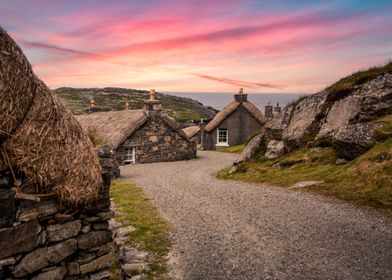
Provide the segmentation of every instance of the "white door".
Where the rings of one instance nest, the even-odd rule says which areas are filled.
[[[135,164],[135,148],[133,147],[124,147],[124,151],[125,159],[124,163],[127,165],[128,164]]]

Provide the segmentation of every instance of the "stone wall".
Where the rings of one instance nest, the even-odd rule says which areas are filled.
[[[124,147],[128,146],[136,149],[135,153],[136,163],[140,163],[163,162],[168,161],[189,160],[196,157],[196,143],[183,138],[177,131],[165,123],[163,119],[158,116],[154,117],[150,117],[144,125],[140,128],[117,149],[117,157],[120,165],[124,165]]]
[[[36,280],[53,279],[109,279],[110,275],[108,269],[113,257],[112,248],[112,235],[107,221],[114,216],[110,209],[109,189],[111,181],[111,172],[103,168],[104,185],[98,198],[88,207],[65,207],[55,197],[47,196],[39,197],[40,201],[16,199],[13,188],[14,182],[12,174],[8,171],[3,169],[0,174],[0,279],[32,279]],[[23,192],[32,193],[38,186],[30,183]],[[29,179],[19,177],[24,183]]]

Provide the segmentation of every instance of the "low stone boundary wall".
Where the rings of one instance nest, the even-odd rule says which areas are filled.
[[[14,183],[10,172],[5,170],[0,171],[0,279],[21,279],[48,280],[65,279],[69,280],[78,279],[92,280],[109,279],[110,275],[108,268],[113,260],[112,235],[108,221],[115,215],[110,209],[109,189],[111,181],[111,171],[103,169],[104,185],[98,198],[88,207],[75,208],[64,207],[56,197],[46,196],[41,197],[35,201],[15,198],[15,194],[12,187]],[[37,186],[30,184],[31,191],[24,189],[24,193],[32,193]]]

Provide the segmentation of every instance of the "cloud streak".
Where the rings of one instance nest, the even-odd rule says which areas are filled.
[[[279,89],[283,89],[282,87],[268,83],[249,82],[224,78],[217,77],[196,73],[188,73],[191,75],[201,78],[226,84],[242,87],[255,89],[256,88],[264,88]]]

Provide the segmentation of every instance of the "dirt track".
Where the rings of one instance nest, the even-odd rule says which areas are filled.
[[[375,213],[333,199],[286,190],[279,188],[233,181],[218,180],[214,177],[217,171],[231,164],[236,155],[213,152],[199,152],[199,159],[185,162],[159,163],[129,166],[122,168],[122,176],[130,178],[150,196],[154,199],[158,208],[175,229],[173,233],[173,258],[172,273],[173,278],[188,279],[356,279],[392,279],[392,221]]]

